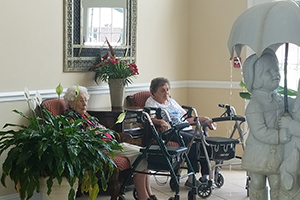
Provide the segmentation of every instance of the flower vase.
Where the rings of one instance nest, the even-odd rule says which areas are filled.
[[[125,95],[125,91],[124,80],[122,79],[109,79],[108,82],[110,92],[111,106],[112,111],[119,111],[123,112],[124,110],[123,105],[124,101],[123,99]]]

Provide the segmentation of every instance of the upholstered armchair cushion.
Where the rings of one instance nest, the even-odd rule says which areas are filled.
[[[127,169],[130,169],[131,167],[129,160],[127,158],[119,156],[115,156],[113,159],[114,163],[116,164],[119,171],[123,171]]]
[[[150,91],[140,91],[142,92],[135,93],[133,96],[134,101],[136,106],[139,107],[144,107],[145,105],[146,100],[151,96],[151,95]]]
[[[146,100],[151,96],[151,95],[150,91],[142,91],[137,93],[136,93],[132,95],[127,96],[126,99],[129,106],[139,107],[143,108],[145,105]]]
[[[52,115],[54,116],[58,115],[63,114],[66,109],[66,107],[63,99],[54,98],[52,99],[48,99],[42,102],[42,106],[51,112]]]

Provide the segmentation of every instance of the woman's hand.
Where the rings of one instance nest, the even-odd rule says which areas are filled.
[[[209,127],[210,130],[216,130],[217,128],[217,124],[214,122],[208,117],[205,116],[201,116],[199,117],[200,123],[201,121],[204,127],[205,125]]]
[[[170,127],[170,126],[167,122],[162,119],[152,118],[152,120],[153,124],[157,126],[158,132],[162,132],[169,129]]]
[[[196,118],[193,117],[188,118],[184,119],[190,124],[191,124],[191,125],[195,123],[194,119]]]

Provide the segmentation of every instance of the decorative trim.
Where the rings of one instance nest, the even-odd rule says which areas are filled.
[[[181,81],[171,81],[171,84],[172,88],[200,88],[231,89],[240,89],[239,84],[239,82],[221,81],[198,81],[194,80],[186,81],[188,80],[185,80]],[[25,100],[23,91],[19,91],[15,92],[1,92],[0,95],[0,103],[5,102],[23,101]],[[132,84],[126,87],[125,91],[128,93],[133,93],[146,90],[149,90],[149,83],[138,83],[136,84]],[[91,95],[94,95],[109,94],[109,92],[108,85],[104,86],[94,86],[88,87],[88,90]],[[56,98],[57,96],[56,91],[52,89],[50,90],[39,90],[39,92],[42,96],[44,99],[51,98]],[[30,95],[34,96],[36,92],[37,91],[30,91]],[[65,91],[67,89],[64,89],[64,93]]]
[[[192,81],[188,81],[188,88],[210,88],[227,89],[241,89],[240,85],[239,87],[239,82],[221,81],[196,81],[190,80]]]
[[[18,194],[11,194],[13,195],[0,196],[0,200],[19,200],[20,198]]]

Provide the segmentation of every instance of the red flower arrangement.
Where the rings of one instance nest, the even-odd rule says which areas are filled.
[[[109,47],[109,52],[106,53],[106,55],[100,58],[100,62],[99,62],[88,70],[96,72],[95,73],[94,79],[97,84],[98,84],[98,80],[100,80],[104,82],[108,82],[109,79],[123,79],[124,86],[130,84],[128,83],[132,83],[132,77],[139,74],[138,69],[135,63],[131,63],[129,64],[127,63],[123,60],[116,58],[112,47],[106,37],[106,41]]]

